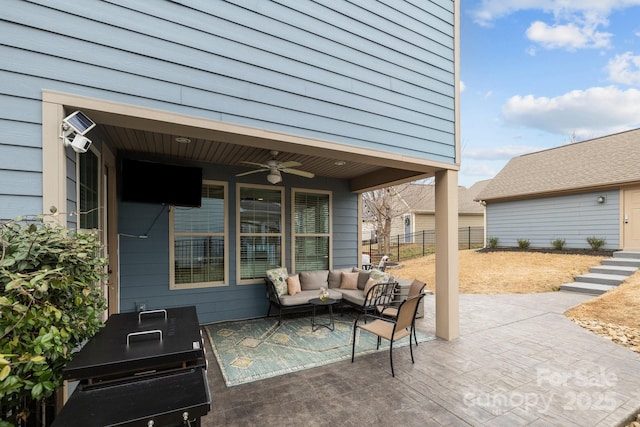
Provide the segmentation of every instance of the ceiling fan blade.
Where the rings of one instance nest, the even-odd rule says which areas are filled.
[[[314,178],[315,175],[313,173],[305,171],[294,169],[282,169],[282,173],[283,172],[304,177],[309,178]]]
[[[266,164],[253,162],[247,161],[241,161],[240,163],[248,164],[254,166],[256,166],[262,168],[267,168],[267,170],[270,166]]]
[[[298,162],[294,161],[289,161],[287,162],[283,162],[278,164],[278,166],[280,169],[284,169],[293,167],[297,167],[302,166],[302,164]]]
[[[269,171],[268,167],[267,169],[263,168],[263,169],[252,170],[247,172],[239,173],[234,176],[236,176],[238,177],[256,173]]]

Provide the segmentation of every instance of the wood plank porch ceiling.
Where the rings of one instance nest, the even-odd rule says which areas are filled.
[[[137,129],[107,124],[100,124],[100,129],[119,151],[151,154],[185,160],[235,166],[248,170],[255,169],[242,163],[244,161],[261,163],[271,159],[270,150],[279,150],[278,161],[296,161],[303,165],[298,168],[313,173],[317,176],[350,180],[352,190],[358,192],[432,176],[435,170],[415,170],[415,164],[412,168],[390,167],[388,159],[383,159],[322,149],[317,149],[301,146],[296,147],[290,144],[274,142],[268,146],[249,142],[247,145],[196,136],[185,133],[175,134],[151,131],[146,129]],[[179,137],[187,137],[191,143],[180,143],[175,140]],[[345,161],[343,165],[335,163],[339,161]]]

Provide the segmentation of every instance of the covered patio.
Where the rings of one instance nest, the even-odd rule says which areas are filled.
[[[208,376],[212,397],[212,410],[202,421],[203,427],[222,426],[333,426],[395,425],[402,426],[493,426],[546,425],[619,426],[640,410],[640,355],[584,330],[563,315],[565,310],[592,297],[582,294],[556,292],[528,295],[460,295],[460,339],[454,341],[436,340],[420,344],[414,352],[416,363],[412,366],[407,347],[394,350],[395,379],[391,377],[387,351],[355,358],[355,363],[347,361],[229,388],[225,386],[211,349],[207,347],[209,362]],[[430,295],[425,298],[425,317],[417,322],[418,329],[433,334],[435,330],[435,297]]]

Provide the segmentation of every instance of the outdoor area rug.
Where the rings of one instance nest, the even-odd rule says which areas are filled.
[[[353,322],[352,316],[335,315],[335,331],[322,327],[313,332],[311,326],[311,316],[283,318],[281,326],[277,326],[277,318],[264,318],[204,325],[227,387],[233,386],[350,359]],[[365,331],[358,330],[356,338],[356,356],[376,352],[376,336]],[[408,336],[394,343],[395,348],[409,345]],[[418,331],[418,342],[436,339]],[[388,341],[384,340],[379,351],[388,351]],[[328,322],[328,316],[316,316],[317,322]]]

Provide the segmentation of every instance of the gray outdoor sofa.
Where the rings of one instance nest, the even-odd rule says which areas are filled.
[[[280,324],[283,311],[310,309],[309,300],[318,297],[322,287],[328,290],[328,296],[336,300],[338,304],[348,305],[365,314],[375,310],[375,306],[387,301],[383,299],[393,298],[394,292],[397,285],[392,275],[376,270],[362,270],[355,268],[328,270],[319,270],[302,272],[298,274],[300,287],[300,291],[292,295],[285,291],[283,281],[292,276],[286,273],[286,269],[282,268],[268,271],[265,279],[270,307],[268,315],[272,308],[276,309]],[[357,283],[354,288],[340,287],[345,284],[343,273],[357,273]],[[365,289],[370,278],[377,284],[370,283],[365,295]]]

